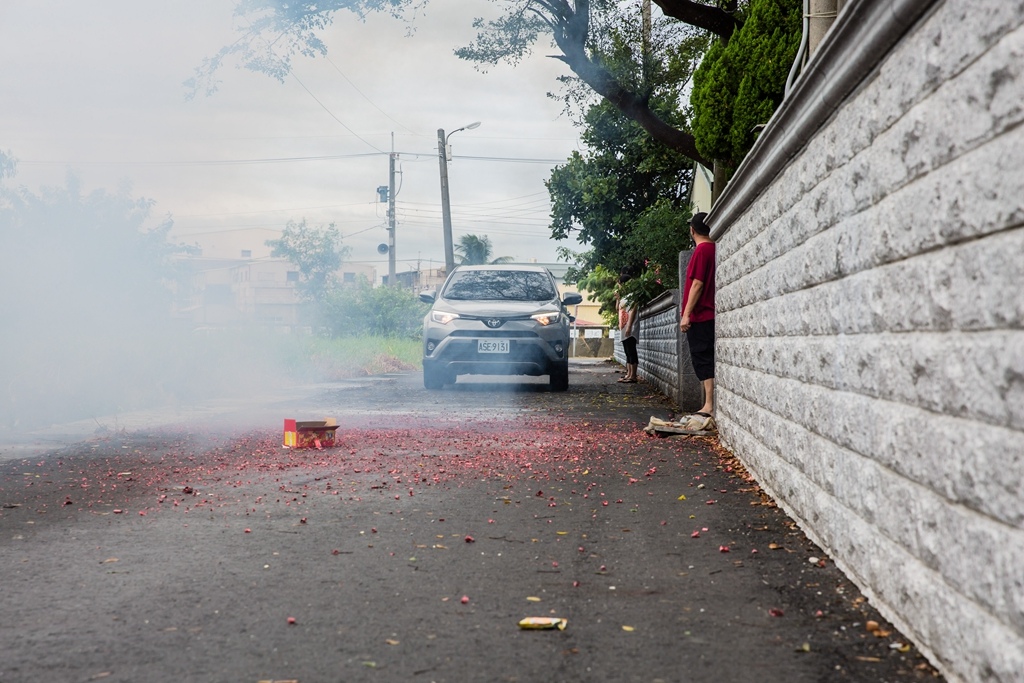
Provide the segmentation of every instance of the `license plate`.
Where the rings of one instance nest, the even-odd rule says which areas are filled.
[[[499,353],[506,354],[510,352],[510,342],[506,339],[499,340],[478,340],[478,353]]]

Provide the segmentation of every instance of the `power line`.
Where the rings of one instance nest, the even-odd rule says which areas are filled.
[[[175,214],[175,219],[184,218],[199,218],[217,216],[246,215],[281,212],[303,211],[345,208],[359,206],[367,206],[376,204],[378,202],[359,202],[357,203],[314,206],[265,209],[254,211],[237,211],[219,212],[199,214]]]
[[[348,76],[332,61],[328,55],[324,55],[324,59],[339,73],[350,86],[372,106],[389,120],[414,135],[420,135],[392,117],[362,92]]]
[[[211,160],[177,161],[48,161],[18,160],[19,165],[50,165],[99,166],[219,166],[301,162],[312,161],[333,161],[346,159],[372,157],[380,156],[380,153],[359,153],[359,154],[311,156],[244,159]]]
[[[310,91],[294,73],[294,71],[289,71],[290,74],[301,87],[337,122],[354,136],[368,146],[380,153],[384,154],[385,152],[366,140],[349,127],[340,119],[322,102]]]
[[[165,161],[64,161],[17,160],[19,165],[51,166],[169,166],[221,166],[261,164],[307,162],[318,161],[334,161],[382,156],[390,153],[378,151],[379,152],[330,155],[323,155],[288,157],[276,157],[245,159]],[[509,157],[456,156],[452,158],[474,161],[519,163],[530,164],[549,164],[564,163],[565,160]],[[408,161],[410,157],[423,160],[436,160],[438,153],[428,154],[413,152],[394,152]]]

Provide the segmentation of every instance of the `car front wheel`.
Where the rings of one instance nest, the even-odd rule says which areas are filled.
[[[423,372],[423,379],[424,387],[428,390],[438,390],[443,389],[445,376],[441,370],[425,365]]]
[[[568,362],[564,361],[552,366],[549,377],[549,386],[552,391],[564,391],[568,390],[569,380]]]

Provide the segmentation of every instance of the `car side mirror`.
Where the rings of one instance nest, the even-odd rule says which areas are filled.
[[[562,301],[563,305],[568,306],[576,305],[580,304],[583,300],[582,295],[578,293],[567,293],[564,297]]]
[[[435,292],[431,290],[427,290],[422,292],[418,295],[421,302],[428,304],[433,304],[435,300]]]

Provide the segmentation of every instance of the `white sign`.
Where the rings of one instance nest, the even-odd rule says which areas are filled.
[[[584,330],[584,338],[603,338],[603,330],[599,328],[597,329],[592,329],[588,328]]]

